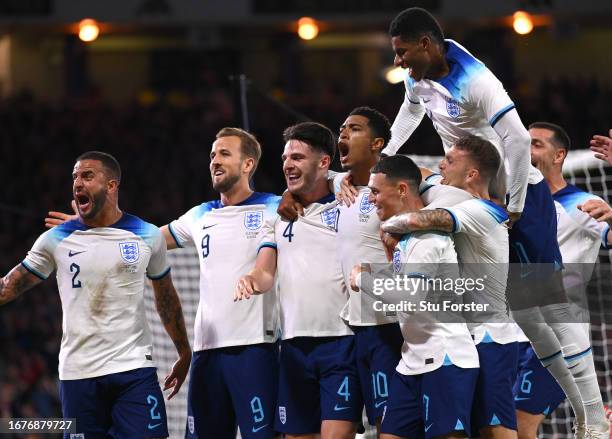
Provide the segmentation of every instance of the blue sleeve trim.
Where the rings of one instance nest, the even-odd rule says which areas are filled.
[[[26,270],[35,276],[41,279],[41,280],[45,280],[49,277],[46,277],[36,270],[31,267],[24,261],[22,261],[21,264]]]
[[[607,225],[602,232],[601,236],[602,246],[604,249],[608,250],[612,249],[612,243],[608,243],[607,236],[610,230],[610,225]]]
[[[548,362],[558,356],[562,355],[562,353],[563,352],[559,351],[547,357],[539,358],[539,359],[541,363],[545,363]]]
[[[493,116],[489,122],[492,127],[496,126],[495,125],[504,115],[510,111],[515,108],[515,107],[514,103],[512,103],[507,106],[499,111]]]
[[[432,278],[428,275],[423,273],[417,272],[411,272],[405,275],[409,278],[418,278],[426,280],[428,280]]]
[[[277,245],[275,243],[267,242],[263,242],[259,247],[257,251],[258,254],[260,250],[267,247],[267,248],[271,248],[275,250],[277,249]]]
[[[183,248],[176,235],[170,222],[168,225],[168,228],[172,236],[176,243],[179,248]]]
[[[453,228],[451,233],[453,233],[453,234],[458,232],[460,227],[460,223],[458,219],[454,213],[450,210],[445,208],[440,208],[440,210],[443,210],[449,213],[450,214],[453,221]]]
[[[159,280],[163,278],[170,273],[171,269],[171,267],[168,267],[168,268],[161,273],[161,274],[153,276],[151,276],[147,274],[147,277],[152,280]]]
[[[434,187],[434,185],[427,183],[422,184],[419,190],[419,195],[423,195],[425,192],[433,187]]]
[[[425,182],[429,182],[429,179],[434,178],[436,178],[442,175],[438,173],[432,173],[432,174],[425,178]]]

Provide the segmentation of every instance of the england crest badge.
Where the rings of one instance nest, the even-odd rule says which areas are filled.
[[[286,422],[286,407],[282,406],[279,406],[279,419],[282,424],[285,424]]]
[[[193,416],[189,416],[187,417],[188,425],[188,429],[190,434],[194,434],[195,431],[194,418]]]
[[[244,225],[247,230],[257,230],[261,228],[263,223],[263,211],[249,211],[245,212],[244,221]]]
[[[328,228],[332,229],[337,232],[338,230],[338,220],[339,212],[338,208],[334,207],[321,212],[321,217],[322,221]]]
[[[369,202],[369,192],[366,192],[362,197],[359,208],[361,214],[366,214],[370,212],[375,207],[374,204]]]
[[[399,249],[393,253],[393,268],[395,273],[399,273],[401,270],[401,253]]]
[[[119,243],[120,251],[122,259],[126,262],[131,264],[137,262],[139,258],[139,247],[137,242],[123,242]]]
[[[446,105],[447,111],[450,117],[455,118],[456,118],[460,115],[461,109],[458,102],[456,100],[447,98],[446,101]]]

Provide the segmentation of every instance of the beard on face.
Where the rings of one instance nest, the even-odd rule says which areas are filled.
[[[81,216],[86,219],[90,219],[95,217],[98,214],[105,204],[107,197],[105,190],[101,190],[96,193],[92,194],[90,198],[91,207],[88,213],[83,213],[80,208],[78,209]]]
[[[213,178],[213,188],[216,192],[220,193],[224,193],[230,190],[240,179],[240,175],[235,174],[233,175],[226,175],[226,177],[219,182],[215,183]]]

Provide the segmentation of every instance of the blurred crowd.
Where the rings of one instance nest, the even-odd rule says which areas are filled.
[[[22,259],[38,235],[44,231],[43,219],[48,210],[68,210],[71,197],[71,173],[75,158],[80,153],[94,148],[116,155],[123,169],[123,176],[120,207],[158,225],[166,224],[191,207],[215,196],[210,186],[208,166],[210,146],[218,129],[224,126],[240,124],[240,109],[235,103],[235,94],[229,84],[188,94],[168,92],[162,95],[147,91],[122,108],[114,108],[104,103],[104,97],[95,93],[77,100],[68,100],[59,105],[42,102],[25,92],[0,101],[0,225],[1,271],[3,275]],[[50,280],[0,310],[0,417],[59,416],[57,358],[61,336],[61,309],[54,279]],[[328,125],[335,132],[353,106],[365,105],[376,107],[392,120],[403,99],[402,84],[387,89],[376,97],[365,98],[348,93],[340,88],[329,87],[324,94],[282,95],[275,91],[251,93],[248,99],[251,129],[261,141],[264,153],[254,183],[257,190],[280,192],[284,186],[280,160],[283,128],[299,121],[298,112]],[[611,86],[584,79],[550,79],[539,83],[520,83],[510,91],[525,125],[537,120],[556,122],[566,128],[576,148],[586,148],[593,133],[606,133],[612,119],[612,90]],[[402,152],[438,155],[443,151],[427,117]]]

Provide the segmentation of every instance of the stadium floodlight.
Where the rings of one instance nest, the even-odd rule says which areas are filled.
[[[391,84],[396,84],[400,83],[404,80],[405,76],[405,72],[403,68],[399,67],[392,67],[394,66],[384,69],[383,73],[386,80],[388,82]]]
[[[81,41],[87,42],[91,42],[96,40],[99,35],[100,30],[97,21],[93,19],[84,19],[79,22],[79,32],[78,34]]]
[[[534,25],[532,17],[527,12],[523,11],[516,11],[513,15],[513,21],[512,25],[515,32],[521,35],[525,35],[530,33],[533,29]]]
[[[298,20],[298,33],[299,37],[305,40],[311,40],[317,37],[319,32],[319,28],[317,22],[313,18],[309,17],[303,17]]]

